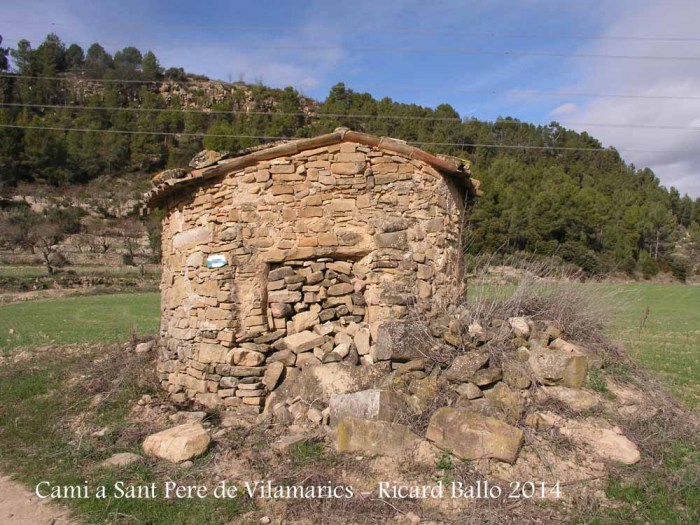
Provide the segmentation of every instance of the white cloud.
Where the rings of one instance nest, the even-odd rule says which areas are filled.
[[[572,103],[566,103],[561,105],[560,105],[553,109],[549,114],[551,116],[556,117],[568,115],[577,111],[578,108],[576,104]]]
[[[670,60],[627,60],[605,59],[587,60],[570,61],[575,77],[582,79],[570,90],[579,92],[612,93],[677,98],[596,98],[582,104],[566,116],[571,122],[623,124],[631,127],[571,126],[578,129],[585,129],[606,144],[617,147],[626,159],[639,167],[650,166],[665,186],[673,186],[696,197],[700,194],[700,130],[642,129],[634,126],[685,127],[697,126],[700,118],[700,64],[696,61]],[[681,0],[677,2],[654,5],[626,2],[602,37],[636,36],[644,39],[619,39],[599,40],[582,48],[577,52],[613,55],[698,57],[697,42],[653,40],[653,36],[684,37],[696,35],[700,20],[700,8],[695,0]],[[676,97],[695,97],[686,99]]]

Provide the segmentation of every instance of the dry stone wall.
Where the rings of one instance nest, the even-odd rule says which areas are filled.
[[[459,288],[461,276],[460,226],[465,198],[450,179],[425,162],[382,149],[351,142],[344,142],[258,163],[169,195],[164,206],[161,345],[159,368],[161,383],[178,399],[194,398],[208,406],[264,405],[264,398],[286,376],[306,366],[338,362],[361,365],[389,359],[377,345],[378,330],[386,320],[406,318],[411,311],[427,312],[445,302]]]

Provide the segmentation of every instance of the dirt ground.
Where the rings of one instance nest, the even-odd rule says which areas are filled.
[[[49,503],[45,500],[41,500],[32,492],[20,484],[0,474],[0,523],[8,525],[77,525],[81,522],[69,519],[67,510],[61,506]]]

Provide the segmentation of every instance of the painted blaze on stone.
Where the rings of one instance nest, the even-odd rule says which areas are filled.
[[[228,159],[202,170],[218,170],[219,175],[195,180],[197,174],[167,181],[154,180],[168,196],[158,203],[164,207],[162,250],[160,379],[162,386],[182,400],[189,398],[233,407],[243,404],[259,406],[263,403],[241,393],[229,378],[262,377],[268,363],[279,362],[295,368],[334,361],[365,365],[389,360],[405,361],[422,356],[414,338],[407,341],[403,349],[378,337],[382,324],[405,318],[410,309],[427,310],[444,302],[459,285],[461,277],[460,224],[469,184],[468,171],[393,140],[370,138],[364,142],[347,142],[340,133],[336,142],[321,140],[303,149],[293,146],[251,154],[256,160],[244,165],[237,159]],[[330,332],[317,333],[316,328],[331,322]],[[270,381],[263,395],[275,388],[276,381]],[[252,350],[244,345],[253,342],[261,346]],[[335,341],[342,332],[349,337]]]

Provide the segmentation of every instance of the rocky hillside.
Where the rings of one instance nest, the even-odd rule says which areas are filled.
[[[522,253],[527,256],[550,257],[593,274],[620,272],[649,277],[667,271],[682,280],[698,273],[697,247],[700,243],[700,200],[663,187],[653,172],[626,164],[615,150],[603,148],[593,136],[565,129],[555,122],[541,127],[505,117],[487,123],[458,114],[448,103],[431,108],[372,97],[337,83],[322,102],[307,99],[292,87],[278,89],[236,82],[211,81],[174,67],[164,72],[153,55],[128,47],[112,56],[96,43],[85,52],[75,44],[67,46],[54,34],[34,50],[25,40],[9,51],[11,72],[0,75],[0,123],[17,127],[0,129],[0,189],[7,197],[18,193],[18,184],[27,183],[62,188],[81,186],[98,178],[142,180],[164,168],[185,166],[202,148],[234,152],[257,145],[274,137],[308,137],[342,126],[414,142],[431,151],[470,158],[474,176],[482,181],[486,196],[475,205],[467,230],[469,255]],[[676,249],[682,239],[685,248]]]

